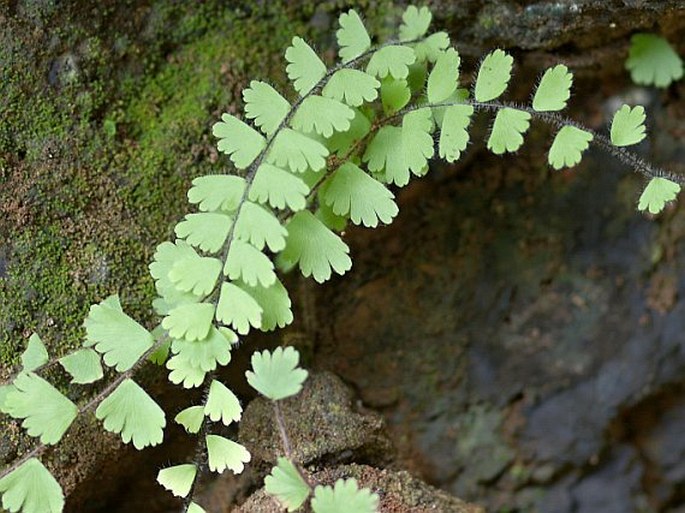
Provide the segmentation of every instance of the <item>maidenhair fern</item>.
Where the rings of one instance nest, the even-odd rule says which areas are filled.
[[[94,412],[105,428],[139,449],[163,442],[166,413],[134,379],[135,371],[148,359],[167,368],[170,381],[185,388],[205,387],[202,401],[179,412],[173,420],[198,439],[197,460],[176,462],[158,473],[159,484],[184,501],[184,513],[205,512],[194,500],[197,479],[207,471],[240,473],[252,457],[244,446],[213,431],[213,425],[239,423],[243,411],[237,395],[215,378],[218,368],[228,365],[239,336],[285,327],[293,321],[290,298],[280,276],[297,267],[302,275],[323,282],[352,269],[350,250],[340,234],[348,223],[370,227],[391,223],[398,213],[393,189],[427,173],[435,155],[451,163],[459,159],[469,144],[471,119],[478,113],[494,114],[486,147],[496,155],[518,151],[535,120],[550,124],[556,131],[546,159],[554,170],[577,165],[590,144],[598,145],[649,179],[637,207],[656,215],[681,190],[682,178],[657,168],[624,149],[645,139],[645,113],[643,107],[623,105],[614,116],[607,136],[558,115],[570,99],[573,74],[562,63],[545,70],[528,105],[499,100],[510,84],[515,59],[499,48],[484,56],[470,88],[460,82],[461,58],[444,31],[429,35],[430,10],[411,6],[404,13],[397,40],[375,45],[355,10],[341,14],[336,36],[340,50],[337,64],[327,65],[300,36],[285,51],[286,71],[296,94],[282,93],[264,81],[253,80],[243,92],[244,116],[223,114],[213,128],[218,148],[236,168],[234,173],[202,176],[194,179],[187,198],[195,208],[175,225],[175,240],[159,244],[149,267],[158,295],[153,304],[161,323],[151,332],[127,315],[116,295],[92,306],[85,322],[86,338],[81,349],[51,361],[41,339],[33,334],[21,359],[22,368],[10,383],[0,387],[0,409],[19,421],[41,443],[0,473],[2,506],[12,512],[60,513],[64,503],[62,490],[38,458],[46,446],[58,443],[79,413]],[[307,376],[293,347],[253,353],[246,381],[273,404],[275,421],[283,444],[283,453],[265,481],[265,488],[289,511],[295,511],[308,500],[314,513],[374,513],[380,498],[350,478],[326,487],[316,482],[293,458],[279,402],[299,393]],[[682,65],[655,39],[635,36],[628,65],[636,80],[651,80],[660,85],[682,73]],[[39,375],[57,361],[78,385],[103,379],[102,362],[115,377],[93,398],[77,405]]]
[[[629,70],[632,79],[636,84],[651,85],[662,88],[683,77],[683,62],[680,57],[665,39],[654,34],[640,33],[632,36],[628,59],[626,60],[625,67]]]

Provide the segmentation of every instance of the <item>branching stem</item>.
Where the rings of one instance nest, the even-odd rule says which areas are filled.
[[[266,145],[252,164],[248,167],[244,177],[246,182],[246,186],[236,209],[235,217],[221,251],[221,263],[225,263],[234,237],[235,227],[240,214],[244,205],[248,199],[253,180],[259,168],[264,161],[276,138],[289,125],[300,106],[307,98],[320,92],[334,74],[341,69],[356,69],[356,65],[369,57],[384,47],[411,44],[421,41],[423,37],[412,41],[391,41],[372,47],[354,59],[344,63],[339,63],[335,66],[327,70],[325,74],[310,91],[300,96],[291,106],[285,117],[267,140]],[[217,282],[214,289],[210,295],[216,307],[221,283]]]
[[[101,402],[119,385],[125,380],[131,377],[140,366],[146,361],[148,357],[166,341],[168,337],[164,337],[156,341],[137,361],[131,368],[121,373],[101,391],[87,402],[78,408],[78,413],[82,414],[91,410]],[[8,475],[31,458],[38,456],[44,452],[47,448],[46,444],[40,443],[27,453],[22,456],[0,472],[0,479]],[[73,426],[73,421],[72,423],[69,429]]]
[[[590,133],[593,137],[591,142],[609,153],[634,170],[651,179],[658,177],[665,178],[681,185],[685,185],[685,177],[652,165],[633,152],[623,147],[618,147],[612,144],[610,139],[605,135],[597,132],[571,119],[552,112],[536,112],[532,107],[511,102],[480,102],[470,99],[461,101],[455,102],[444,102],[433,104],[407,107],[385,119],[389,121],[399,118],[410,112],[426,109],[441,108],[460,105],[471,105],[476,110],[483,110],[496,112],[505,108],[510,108],[524,111],[530,114],[534,119],[538,119],[558,128],[570,125]]]

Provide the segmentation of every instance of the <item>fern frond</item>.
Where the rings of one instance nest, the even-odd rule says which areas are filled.
[[[251,460],[250,453],[241,445],[218,435],[207,435],[205,439],[208,455],[208,464],[211,471],[222,473],[225,469],[229,469],[235,474],[240,474],[244,469],[244,464]]]
[[[25,372],[33,371],[48,362],[49,356],[44,344],[38,334],[34,333],[29,338],[26,350],[21,354],[22,370]]]
[[[21,372],[14,381],[11,389],[4,399],[2,411],[16,419],[23,419],[22,425],[30,436],[40,438],[41,442],[47,445],[53,445],[59,442],[64,434],[78,414],[78,407],[48,382],[32,372]]]
[[[427,95],[429,103],[439,103],[446,100],[454,94],[458,86],[459,74],[460,58],[456,50],[450,49],[439,56],[435,64],[428,77],[427,90]]]
[[[581,160],[582,156],[582,152],[586,150],[594,137],[591,133],[570,125],[566,125],[559,130],[549,151],[548,162],[553,168],[558,170],[564,167],[571,167],[577,165]]]
[[[315,212],[315,217],[321,221],[326,227],[335,232],[342,232],[347,228],[348,218],[334,213],[331,207],[328,205],[321,199],[319,202],[319,206]],[[319,196],[321,195],[321,191],[319,191]]]
[[[381,79],[389,75],[397,79],[406,79],[409,73],[409,66],[417,60],[413,49],[407,46],[394,45],[390,45],[381,48],[373,54],[366,68],[366,73],[377,77]]]
[[[479,102],[487,102],[496,99],[506,90],[511,76],[511,72],[513,65],[513,57],[498,49],[486,55],[481,64],[478,73],[474,91],[475,99]]]
[[[302,477],[297,469],[291,461],[286,458],[279,457],[277,461],[277,466],[273,467],[272,471],[264,480],[265,488],[266,492],[274,497],[290,512],[294,511],[300,508],[309,495],[311,491],[309,487]]]
[[[432,18],[432,13],[428,7],[417,8],[417,6],[409,5],[401,17],[403,21],[399,29],[399,36],[401,41],[408,41],[417,39],[425,35],[430,25]]]
[[[304,181],[299,177],[285,170],[267,163],[263,163],[257,171],[249,193],[249,199],[254,202],[263,203],[267,203],[273,208],[283,210],[287,208],[293,211],[299,211],[306,207],[306,197],[309,193],[310,189]]]
[[[194,254],[194,256],[177,260],[172,266],[168,276],[171,282],[182,292],[189,292],[198,296],[204,296],[210,293],[214,288],[217,280],[222,268],[222,264],[219,259],[211,257],[204,257]]]
[[[336,33],[337,42],[340,48],[339,54],[343,63],[347,63],[359,57],[371,47],[371,40],[359,15],[355,10],[352,9],[347,12],[340,15],[339,20],[340,27]]]
[[[398,112],[409,103],[411,96],[411,91],[406,79],[396,79],[391,76],[387,76],[382,80],[380,89],[381,95],[381,101],[385,115],[391,115]]]
[[[202,298],[191,293],[183,292],[176,287],[169,277],[169,273],[174,264],[179,260],[197,255],[194,249],[183,240],[177,240],[175,243],[165,242],[159,245],[154,255],[153,261],[149,266],[150,273],[155,280],[155,288],[160,297],[153,302],[153,306],[159,315],[166,315],[175,307],[183,304],[199,302]]]
[[[199,432],[201,426],[205,416],[203,406],[191,406],[178,413],[174,419],[175,422],[184,427],[187,433],[195,433]]]
[[[528,130],[530,124],[531,114],[525,111],[511,108],[503,108],[498,111],[487,144],[488,149],[495,154],[502,154],[506,152],[516,152],[524,142],[523,134]]]
[[[170,336],[175,339],[179,339],[184,338],[189,341],[200,340],[204,339],[208,334],[215,311],[214,305],[207,303],[191,303],[178,306],[171,310],[167,316],[163,319],[162,324],[163,328],[168,331]]]
[[[271,286],[276,280],[276,276],[273,263],[266,255],[250,244],[239,240],[234,240],[231,244],[224,269],[224,273],[232,280],[241,280],[251,286],[256,286],[258,283],[265,287]]]
[[[318,485],[315,489],[313,498],[311,503],[314,513],[344,513],[349,511],[353,511],[357,513],[376,513],[378,509],[379,497],[367,489],[359,489],[355,478],[337,480],[333,487],[329,486]]]
[[[317,171],[323,169],[326,164],[326,158],[329,153],[326,147],[318,141],[294,130],[286,128],[279,132],[276,136],[270,149],[266,157],[267,162],[282,168],[288,167],[293,173],[302,173],[308,169]]]
[[[100,303],[91,306],[89,314],[84,323],[87,335],[84,347],[92,347],[103,355],[104,363],[110,367],[115,367],[118,372],[123,372],[130,369],[154,343],[154,338],[149,331],[123,312],[117,295],[112,295]]]
[[[262,309],[261,331],[271,331],[277,328],[282,328],[293,322],[293,314],[291,308],[291,302],[286,289],[280,281],[276,280],[275,283],[268,287],[243,285],[244,290],[255,300]]]
[[[233,223],[233,219],[231,216],[219,213],[214,213],[205,212],[201,213],[192,213],[185,216],[184,220],[177,224],[175,228],[175,232],[178,237],[187,241],[191,245],[200,249],[205,252],[214,253],[218,252],[224,244]]]
[[[214,422],[220,421],[227,426],[234,422],[238,422],[242,415],[242,408],[238,399],[227,387],[217,380],[213,380],[210,386],[209,391],[204,409],[204,414]]]
[[[71,383],[86,384],[95,382],[103,377],[103,372],[99,356],[93,349],[82,349],[77,351],[59,359],[59,362],[62,366],[72,377]]]
[[[192,464],[182,464],[160,470],[157,476],[157,481],[161,485],[175,496],[180,497],[185,497],[189,494],[196,477],[197,471],[196,465]]]
[[[299,352],[289,345],[287,348],[279,347],[272,352],[266,350],[253,353],[251,360],[252,370],[248,370],[245,374],[249,384],[263,396],[273,401],[281,400],[296,395],[301,390],[302,386],[308,375],[306,370],[299,368]]]
[[[297,92],[303,97],[309,93],[314,87],[326,75],[326,66],[308,44],[301,38],[296,36],[292,40],[291,46],[286,50],[285,57],[288,62],[286,69],[287,74]]]
[[[61,487],[54,477],[37,458],[31,458],[0,480],[0,494],[2,494],[2,507],[13,513],[21,511],[23,513],[62,513],[64,506],[64,495]]]
[[[625,63],[626,68],[630,71],[632,80],[637,84],[652,85],[659,87],[667,87],[672,81],[681,79],[683,75],[683,61],[665,39],[654,34],[640,33],[632,36],[628,59]]]
[[[232,345],[237,339],[237,335],[228,329],[218,329],[212,326],[207,336],[200,340],[189,341],[185,339],[173,339],[171,347],[171,352],[180,360],[186,361],[191,367],[200,369],[204,372],[209,372],[215,370],[218,365],[225,366],[231,361],[231,349]]]
[[[360,109],[353,109],[356,115],[352,120],[348,131],[334,134],[326,142],[328,149],[342,157],[356,144],[362,140],[370,133],[371,123],[368,117]],[[320,180],[320,174],[313,175],[309,173],[309,176],[306,175],[302,177],[307,183],[307,178],[312,178],[312,181],[307,184],[311,187]]]
[[[467,129],[474,111],[473,106],[469,105],[453,105],[445,109],[442,121],[441,130],[439,141],[439,153],[440,157],[445,159],[449,162],[453,162],[459,159],[463,151],[465,150],[469,140],[469,134]]]
[[[288,114],[291,108],[290,103],[280,95],[280,93],[267,83],[253,80],[250,84],[249,88],[245,89],[242,93],[245,104],[245,116],[249,119],[254,120],[256,126],[261,129],[265,135],[270,136],[274,133],[284,120]]]
[[[254,129],[237,118],[229,114],[222,114],[222,122],[217,122],[213,127],[213,135],[219,139],[217,147],[221,151],[227,154],[231,160],[238,169],[245,169],[253,162],[266,146],[266,139]]]
[[[651,214],[659,214],[669,202],[674,200],[681,189],[680,185],[664,178],[656,177],[651,180],[644,190],[639,199],[638,206],[638,210],[643,211],[647,211]]]
[[[132,442],[135,448],[139,450],[145,447],[159,445],[163,439],[163,429],[166,425],[165,414],[159,405],[138,385],[132,379],[126,379],[106,398],[101,402],[96,411],[96,417],[103,422],[104,428],[108,431],[120,434],[124,443]]]
[[[169,381],[177,385],[181,385],[187,389],[198,387],[203,384],[207,373],[198,366],[194,366],[187,360],[176,356],[169,359],[166,364],[166,368],[171,371],[169,374]]]
[[[305,277],[312,276],[317,282],[322,283],[330,278],[332,270],[342,275],[351,268],[352,264],[349,254],[349,248],[340,237],[327,228],[310,212],[305,210],[295,214],[287,225],[288,235],[286,246],[282,253],[284,259],[294,264],[298,263],[302,273]]]
[[[366,102],[371,102],[378,97],[378,89],[381,84],[375,77],[363,71],[355,69],[340,69],[333,74],[322,90],[322,96],[343,102],[348,105],[356,108]]]
[[[314,95],[309,95],[301,104],[292,120],[292,125],[295,129],[304,133],[316,133],[325,137],[330,137],[334,131],[339,132],[345,131],[349,128],[351,119],[354,117],[354,111],[348,106],[334,99],[322,96]]]
[[[377,173],[385,170],[385,178],[388,183],[393,183],[401,187],[409,184],[410,172],[418,176],[423,175],[428,164],[428,159],[432,157],[434,153],[433,139],[431,134],[432,126],[431,113],[429,109],[413,110],[404,116],[401,128],[399,127],[386,126],[380,129],[369,144],[363,156],[363,161],[368,162],[369,170]]]
[[[246,201],[243,205],[236,222],[234,235],[237,239],[248,242],[261,251],[267,245],[272,252],[277,252],[281,250],[285,247],[285,239],[287,231],[273,214],[264,207],[250,201]]]
[[[639,105],[633,108],[627,105],[623,105],[614,115],[611,126],[611,141],[614,146],[627,146],[639,143],[646,137],[646,129],[644,123],[646,115],[643,107]]]
[[[445,32],[437,32],[432,34],[421,41],[417,42],[414,46],[415,53],[417,62],[428,62],[435,63],[440,56],[450,45],[450,40],[449,35]]]
[[[330,206],[335,214],[349,217],[355,225],[363,224],[368,227],[376,227],[380,221],[389,225],[399,210],[394,200],[394,194],[382,184],[370,176],[351,162],[347,162],[337,169],[325,183],[321,190],[323,201]]]
[[[248,333],[251,326],[258,329],[261,325],[262,309],[260,306],[250,294],[234,283],[226,282],[222,286],[219,300],[216,311],[216,319],[224,324],[233,328],[240,334],[244,335]]]
[[[201,212],[213,212],[217,211],[232,212],[236,210],[239,205],[246,187],[246,183],[244,178],[233,175],[206,175],[194,179],[187,195],[190,203],[198,205]]]
[[[534,110],[540,112],[563,110],[570,96],[570,91],[573,80],[573,76],[565,65],[560,64],[546,70],[538,85],[534,96],[532,105]]]

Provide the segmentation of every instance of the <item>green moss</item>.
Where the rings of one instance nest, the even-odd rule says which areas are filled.
[[[0,56],[13,65],[0,86],[0,94],[5,100],[0,107],[0,116],[7,121],[0,129],[0,176],[8,180],[0,195],[0,231],[9,234],[8,241],[0,250],[5,277],[0,277],[0,367],[13,365],[31,331],[39,331],[53,352],[61,353],[81,342],[83,320],[90,304],[118,292],[127,311],[142,322],[153,323],[150,306],[154,290],[146,269],[157,244],[171,236],[174,223],[187,211],[185,193],[192,178],[201,174],[226,172],[226,161],[216,154],[210,128],[221,113],[241,103],[240,92],[250,79],[261,78],[282,87],[286,95],[293,98],[292,89],[286,86],[283,54],[294,33],[307,36],[321,51],[332,46],[331,31],[341,7],[335,2],[269,2],[248,11],[217,1],[198,3],[157,2],[135,9],[106,1],[96,18],[88,19],[69,9],[40,11],[55,28],[52,46],[29,31],[24,21],[10,20],[10,29],[0,36]],[[388,13],[396,14],[390,2],[369,7],[360,1],[375,33],[387,38]]]
[[[211,2],[193,9],[160,3],[152,6],[146,33],[139,37],[154,42],[145,52],[137,33],[116,34],[109,43],[84,27],[73,27],[70,20],[62,20],[61,37],[76,34],[69,46],[79,46],[79,59],[57,86],[46,83],[45,68],[54,65],[54,55],[35,48],[35,65],[23,61],[2,83],[2,118],[9,121],[0,132],[3,177],[10,179],[2,195],[3,215],[0,228],[10,236],[2,249],[4,275],[0,282],[0,366],[13,366],[31,331],[39,331],[55,354],[81,343],[83,319],[90,304],[112,293],[120,293],[126,309],[141,320],[151,322],[150,305],[154,290],[146,270],[155,245],[168,237],[174,222],[185,212],[185,191],[191,179],[201,173],[223,171],[224,167],[215,161],[209,129],[220,110],[227,109],[250,75],[258,75],[265,63],[275,68],[293,32],[304,30],[284,6],[269,6],[264,24],[246,24],[241,13]],[[134,54],[144,62],[145,76],[138,69],[119,75],[106,69],[117,56]],[[181,44],[165,57],[166,44]],[[14,54],[8,43],[0,51]]]

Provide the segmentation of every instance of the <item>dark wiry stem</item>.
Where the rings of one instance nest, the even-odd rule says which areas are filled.
[[[37,374],[48,370],[56,365],[62,357],[56,357],[51,359],[45,363],[37,367],[30,372]],[[23,372],[23,369],[12,374],[7,378],[0,383],[0,387],[2,386],[11,385],[14,380]]]
[[[36,446],[30,451],[26,453],[16,460],[9,466],[3,470],[0,474],[0,479],[4,478],[7,475],[14,471],[22,465],[31,458],[40,456],[48,447],[46,444],[41,443]]]
[[[584,126],[573,120],[560,115],[556,113],[535,111],[532,107],[511,102],[482,102],[468,99],[463,101],[453,102],[444,102],[433,104],[407,107],[385,119],[389,121],[401,117],[410,112],[425,109],[440,108],[458,105],[471,105],[476,110],[498,111],[505,108],[510,108],[528,112],[532,117],[546,122],[551,125],[559,128],[570,125],[590,133],[593,137],[591,142],[606,151],[631,168],[648,178],[665,178],[681,185],[685,185],[685,176],[679,175],[656,166],[646,161],[633,152],[622,147],[614,146],[608,137]]]
[[[388,42],[370,49],[351,61],[344,63],[340,63],[328,70],[314,87],[295,101],[285,117],[269,137],[264,148],[253,163],[248,167],[245,176],[246,186],[240,199],[234,217],[234,221],[230,228],[226,239],[220,251],[222,263],[226,261],[234,238],[236,221],[248,199],[251,186],[258,169],[264,161],[278,134],[288,127],[293,117],[303,102],[312,95],[319,93],[335,72],[348,68],[354,68],[357,64],[370,56],[381,48],[394,45],[415,43],[420,40],[416,40],[401,43],[396,41]],[[283,420],[278,403],[274,403],[279,430],[288,456],[290,459],[290,447]],[[198,467],[198,475],[203,468],[197,462],[206,459],[204,442],[202,434],[198,440],[194,462]],[[185,513],[193,499],[195,489],[198,478],[197,474],[190,491],[184,500],[183,512]],[[219,299],[221,282],[219,280],[209,296],[210,302],[216,308]],[[208,422],[203,418],[202,429],[206,431]],[[205,385],[205,400],[207,395],[209,385]]]
[[[201,474],[207,471],[207,461],[208,457],[205,440],[210,431],[209,421],[206,416],[203,416],[197,438],[194,456],[191,462],[196,466],[197,471],[189,492],[184,499],[183,504],[182,512],[186,513],[190,505],[193,501],[198,482]],[[214,370],[208,376],[207,383],[203,391],[203,399],[202,404],[206,404],[209,394],[209,389],[216,373]]]
[[[289,436],[288,437],[284,416],[280,405],[280,401],[273,401],[272,403],[277,427],[283,448],[286,457],[293,465],[304,482],[308,485],[310,489],[314,488],[315,484],[304,471],[300,464],[293,459],[292,451],[292,447]]]

